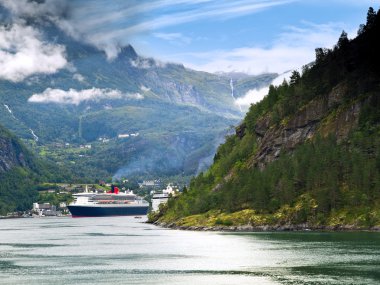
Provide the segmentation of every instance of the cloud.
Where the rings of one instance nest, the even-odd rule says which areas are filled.
[[[160,29],[175,27],[182,24],[203,21],[222,21],[229,19],[257,13],[267,9],[295,2],[300,2],[300,0],[238,0],[234,1],[224,0],[154,0],[148,1],[128,0],[113,0],[111,5],[109,1],[89,0],[4,0],[0,0],[0,4],[7,8],[15,18],[39,20],[37,19],[49,19],[69,35],[79,40],[89,43],[106,52],[108,59],[114,59],[120,51],[120,46],[130,43],[131,39],[142,34],[154,32],[153,36],[182,45],[190,43],[191,39],[177,32],[165,33]],[[349,5],[366,5],[370,3],[375,4],[376,0],[366,0],[360,1],[350,0],[346,1],[340,0],[334,0],[330,2],[343,3]],[[324,5],[316,0],[309,0],[308,3],[314,3],[314,5]],[[307,51],[303,49],[298,49],[302,56],[307,56]],[[215,64],[210,63],[203,68],[214,68]],[[288,51],[286,47],[278,51],[284,53]],[[221,66],[227,66],[229,62],[228,58]],[[264,56],[271,57],[271,53],[265,53]],[[260,57],[259,50],[255,52]]]
[[[218,21],[255,13],[276,6],[286,4],[297,0],[239,0],[235,1],[221,0],[162,0],[142,1],[132,0],[128,1],[122,0],[113,0],[111,5],[109,1],[89,0],[78,0],[74,1],[64,0],[0,0],[0,4],[9,10],[14,18],[39,20],[46,19],[54,23],[65,32],[76,39],[89,43],[106,52],[108,59],[116,57],[120,50],[120,46],[128,44],[133,36],[156,31],[160,29],[201,20]],[[154,36],[187,44],[191,39],[183,36],[178,33],[162,33],[157,32]]]
[[[65,67],[67,63],[65,56],[65,47],[63,46],[44,42],[41,33],[32,27],[16,23],[9,26],[0,26],[0,79],[10,80],[16,82],[21,81],[32,75],[41,73],[48,74],[54,73],[58,70]]]
[[[60,0],[47,0],[43,1],[35,0],[0,0],[0,4],[9,10],[13,16],[17,19],[24,18],[30,18],[34,19],[43,18],[48,18],[52,19],[57,18],[63,18],[67,14],[69,7],[68,1]]]
[[[246,107],[251,105],[252,104],[259,102],[267,95],[269,91],[269,87],[263,87],[265,88],[258,89],[254,89],[250,90],[243,96],[239,98],[235,101],[235,104],[239,106],[244,106]],[[271,84],[275,86],[277,86],[281,84],[284,80],[288,80],[291,74],[291,71],[281,74],[273,80]]]
[[[140,100],[144,99],[144,96],[141,94],[137,92],[135,93],[129,93],[125,95],[126,98],[131,99]]]
[[[143,69],[147,69],[155,67],[162,68],[163,68],[167,65],[166,64],[160,61],[150,58],[143,58],[139,57],[134,60],[130,60],[130,62],[131,66],[136,68]]]
[[[205,71],[214,73],[222,71],[227,72],[243,72],[249,74],[260,74],[264,72],[272,72],[279,73],[289,69],[295,68],[311,61],[314,55],[314,49],[310,49],[306,47],[275,46],[271,48],[249,47],[237,48],[232,50],[222,51],[221,50],[195,54],[195,53],[190,54],[190,56],[196,57],[195,62],[200,60],[205,63],[196,64],[192,63],[183,63],[188,67],[197,70]]]
[[[337,41],[343,29],[348,29],[341,23],[316,24],[304,21],[298,27],[294,26],[284,27],[284,31],[267,47],[254,46],[237,48],[230,50],[216,50],[207,52],[175,54],[165,58],[167,60],[184,62],[185,66],[198,70],[210,72],[217,72],[221,71],[228,72],[242,72],[250,74],[259,74],[265,72],[283,73],[285,71],[300,68],[301,66],[309,63],[315,59],[315,47],[332,47]],[[352,30],[348,30],[349,35],[355,35],[356,31]],[[201,62],[196,64],[192,62]]]
[[[141,91],[145,92],[149,92],[151,89],[143,85],[140,86]]]
[[[115,58],[120,51],[120,47],[129,43],[134,36],[157,31],[163,28],[173,27],[178,25],[202,20],[207,21],[221,21],[259,12],[265,9],[297,1],[298,0],[239,0],[235,1],[221,0],[163,0],[141,1],[133,0],[129,1],[119,0],[113,0],[111,6],[107,1],[89,0],[78,0],[74,1],[64,0],[0,0],[0,4],[10,11],[14,19],[31,19],[35,21],[47,19],[55,24],[66,33],[74,38],[91,44],[104,51],[109,59]],[[179,33],[171,33],[155,32],[153,36],[179,44],[189,44],[192,39]]]
[[[160,29],[201,20],[223,20],[227,19],[255,13],[272,7],[287,4],[296,0],[274,0],[270,1],[260,0],[253,1],[251,0],[229,1],[224,0],[222,1],[210,0],[208,1],[156,1],[154,6],[150,7],[135,5],[136,12],[158,10],[165,8],[165,13],[151,13],[156,14],[160,16],[143,18],[135,22],[132,21],[106,32],[102,28],[96,33],[98,23],[95,19],[91,28],[93,32],[90,37],[91,41],[95,44],[101,45],[105,43],[114,42],[119,42],[124,38],[129,38],[134,35],[154,31]],[[129,12],[132,7],[127,7]],[[119,14],[120,10],[114,13]],[[115,19],[119,18],[115,14]]]
[[[83,82],[85,81],[85,77],[82,75],[78,73],[74,73],[76,74],[73,74],[73,79],[77,80],[79,82]]]
[[[131,93],[124,94],[120,90],[108,89],[104,89],[94,88],[82,90],[69,89],[68,91],[57,89],[47,88],[44,92],[32,95],[28,100],[29,102],[38,103],[48,103],[69,104],[78,105],[83,102],[92,101],[98,101],[104,99],[137,99],[135,100],[143,99],[142,95],[138,93],[131,94]]]
[[[3,18],[3,22],[0,26],[0,79],[3,79],[17,82],[21,81],[30,76],[37,74],[52,74],[67,66],[65,47],[61,45],[46,42],[43,37],[43,34],[36,28],[28,24],[29,19],[37,20],[41,18],[58,18],[62,17],[66,6],[63,1],[53,0],[42,1],[24,0],[13,1],[11,0],[0,0],[0,5],[4,7],[9,11],[9,15],[2,14]]]
[[[262,100],[268,93],[268,89],[269,90],[266,86],[266,88],[259,89],[254,89],[250,90],[242,97],[238,98],[235,102],[236,105],[241,106],[249,106],[254,103],[256,103]]]
[[[190,37],[187,37],[183,35],[180,33],[154,33],[153,36],[155,36],[157,38],[161,39],[177,44],[190,44],[192,40]]]

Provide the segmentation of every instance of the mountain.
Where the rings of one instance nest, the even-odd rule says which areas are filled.
[[[235,88],[231,93],[231,77],[190,70],[179,64],[165,63],[138,55],[132,46],[121,47],[118,56],[109,60],[102,51],[69,36],[49,21],[31,21],[27,24],[42,33],[45,41],[65,48],[65,54],[68,65],[56,73],[31,75],[20,81],[0,80],[0,123],[24,140],[39,154],[71,169],[76,175],[89,179],[135,175],[156,177],[160,175],[187,175],[194,174],[209,164],[217,146],[228,132],[228,127],[239,122],[243,115],[233,96],[243,96],[249,89],[266,87],[278,75],[272,74],[234,78],[232,82]],[[84,144],[92,148],[83,150]]]
[[[23,143],[7,130],[0,125],[0,198],[0,215],[4,215],[9,212],[14,211],[22,211],[30,209],[31,205],[37,197],[37,192],[32,188],[42,178],[43,166],[23,144]]]
[[[259,103],[252,105],[244,120],[218,149],[210,169],[194,178],[190,184],[190,189],[170,201],[160,212],[151,215],[150,220],[181,227],[217,227],[250,229],[343,228],[375,228],[380,226],[380,60],[380,43],[377,38],[380,33],[380,12],[368,11],[367,23],[361,27],[356,38],[350,41],[344,31],[333,50],[317,48],[315,62],[303,67],[302,75],[295,70],[289,80],[278,87],[270,86],[268,95]]]

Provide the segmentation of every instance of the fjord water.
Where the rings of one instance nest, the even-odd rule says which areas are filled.
[[[247,233],[192,232],[165,229],[143,223],[143,219],[136,219],[132,217],[107,217],[103,218],[47,218],[0,220],[0,284],[198,284],[371,284],[380,284],[380,233],[327,233],[305,232]]]

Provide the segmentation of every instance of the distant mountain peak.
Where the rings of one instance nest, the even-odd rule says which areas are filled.
[[[123,46],[120,50],[120,52],[118,56],[119,58],[123,58],[134,59],[138,58],[138,55],[133,47],[129,44],[130,45]]]

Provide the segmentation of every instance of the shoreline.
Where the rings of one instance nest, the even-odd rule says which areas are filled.
[[[198,231],[227,232],[244,232],[248,233],[265,232],[380,232],[380,226],[368,228],[357,227],[352,225],[326,226],[311,226],[306,224],[292,225],[270,225],[254,226],[250,225],[228,226],[186,226],[179,226],[174,223],[153,222],[152,224],[161,227],[176,230]]]
[[[0,220],[13,219],[22,219],[39,218],[46,218],[57,217],[61,218],[62,217],[71,217],[71,215],[63,215],[47,216],[40,216],[36,215],[34,216],[0,216]]]

